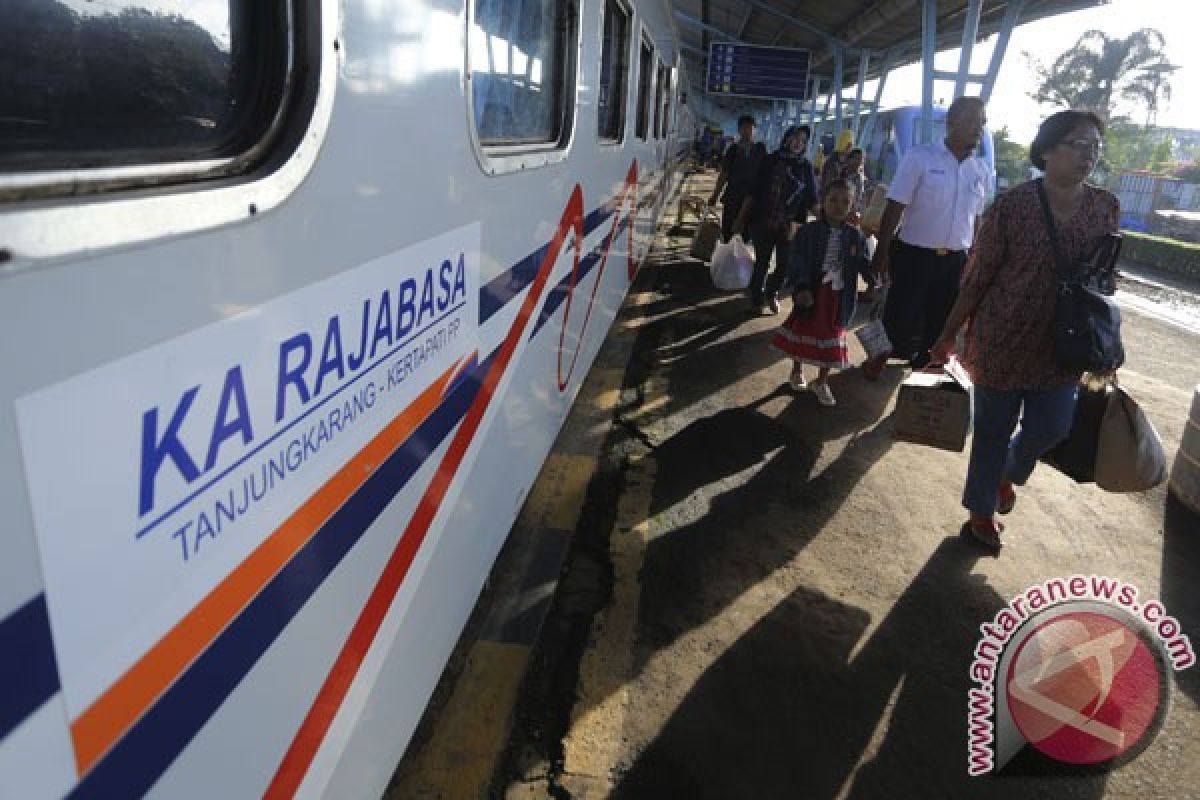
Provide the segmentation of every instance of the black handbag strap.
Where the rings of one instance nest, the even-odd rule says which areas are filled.
[[[1053,215],[1045,189],[1043,179],[1039,178],[1035,182],[1041,206],[1043,211],[1051,245],[1059,272],[1062,280],[1067,281],[1071,279],[1072,273],[1061,247],[1056,226]]]

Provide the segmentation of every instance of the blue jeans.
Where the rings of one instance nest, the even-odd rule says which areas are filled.
[[[1042,455],[1069,435],[1073,418],[1077,387],[1072,385],[1046,390],[997,390],[978,385],[974,386],[974,433],[962,504],[973,514],[989,517],[995,513],[1000,481],[1005,478],[1018,485],[1025,483]],[[1012,437],[1020,413],[1022,429]]]

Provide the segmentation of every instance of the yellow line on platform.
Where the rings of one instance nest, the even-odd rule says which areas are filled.
[[[655,461],[648,457],[631,464],[625,489],[619,501],[617,517],[610,540],[614,584],[611,604],[593,620],[588,647],[581,665],[576,701],[568,734],[564,739],[563,783],[577,797],[604,796],[605,787],[611,788],[612,771],[618,758],[627,707],[640,598],[640,574],[647,544],[651,537],[649,513],[655,474]]]
[[[542,527],[562,531],[573,532],[577,526],[590,480],[597,468],[596,457],[555,453],[549,456],[532,488],[522,515],[525,520],[539,523]]]
[[[439,716],[432,736],[422,749],[412,770],[397,782],[387,794],[387,800],[467,800],[485,798],[498,760],[506,746],[511,716],[530,653],[528,646],[486,641],[479,641],[473,646],[467,662],[455,685],[452,696]]]

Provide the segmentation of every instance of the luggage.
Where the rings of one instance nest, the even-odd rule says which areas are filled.
[[[1119,386],[1115,386],[1100,426],[1096,457],[1095,480],[1100,488],[1110,492],[1136,492],[1148,490],[1163,482],[1166,477],[1166,459],[1161,441],[1153,426],[1135,400]]]
[[[1080,384],[1071,428],[1068,437],[1042,456],[1041,460],[1057,469],[1078,483],[1090,483],[1095,481],[1096,456],[1101,424],[1113,389],[1110,383],[1090,381],[1085,378]]]
[[[715,213],[710,211],[705,213],[697,227],[691,244],[690,253],[692,257],[702,261],[710,261],[721,234],[720,223]]]
[[[1112,383],[1085,380],[1081,382],[1071,430],[1067,438],[1041,458],[1079,483],[1095,482],[1100,488],[1110,492],[1136,492],[1153,488],[1166,479],[1166,461],[1161,440],[1139,405],[1124,389]]]
[[[957,452],[961,451],[965,444],[971,421],[971,381],[958,361],[952,358],[949,363],[937,368],[913,372],[900,386],[896,400],[894,438],[899,440]]]
[[[714,287],[723,290],[739,290],[747,288],[750,283],[754,266],[753,257],[740,235],[734,235],[728,243],[718,244],[713,251],[710,270]]]

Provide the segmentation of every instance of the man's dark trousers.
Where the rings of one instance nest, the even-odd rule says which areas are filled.
[[[889,253],[891,283],[883,319],[886,331],[893,347],[893,357],[907,360],[918,369],[928,363],[929,351],[940,336],[942,329],[957,298],[962,271],[966,261],[966,251],[951,251],[935,250],[913,246],[895,237]]]

